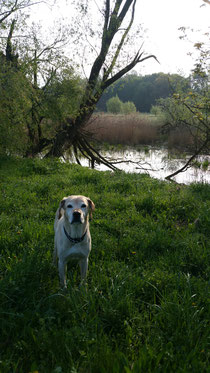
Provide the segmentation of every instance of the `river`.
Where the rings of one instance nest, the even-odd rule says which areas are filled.
[[[163,179],[168,175],[174,172],[183,166],[190,157],[190,154],[186,155],[185,158],[178,157],[178,154],[174,155],[165,148],[143,147],[140,149],[128,148],[117,150],[101,150],[101,154],[108,159],[114,161],[114,160],[123,162],[115,165],[120,169],[126,172],[147,173],[154,178]],[[210,156],[204,155],[200,155],[196,160],[202,164],[205,160],[209,162],[208,168],[204,170],[202,166],[198,167],[191,167],[175,176],[173,180],[179,183],[189,184],[193,182],[197,182],[210,183]],[[101,171],[108,170],[108,168],[102,164],[100,165],[96,165],[96,169]],[[81,158],[81,164],[88,167],[88,162],[85,158]],[[139,161],[139,164],[135,163]]]

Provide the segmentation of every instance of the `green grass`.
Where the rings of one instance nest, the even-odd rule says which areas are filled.
[[[1,164],[1,216],[0,229],[1,233],[0,250],[0,373],[27,373],[31,372],[48,373],[105,373],[208,372],[209,364],[208,325],[209,317],[208,300],[210,221],[210,185],[179,186],[152,179],[148,175],[101,172],[53,161],[10,159],[2,159]],[[61,199],[69,194],[85,194],[94,201],[96,208],[91,225],[91,230],[93,245],[90,257],[86,292],[79,288],[79,272],[77,267],[69,268],[67,293],[59,289],[58,273],[52,264],[54,215]]]

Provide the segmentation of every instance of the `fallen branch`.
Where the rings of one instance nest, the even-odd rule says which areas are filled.
[[[165,177],[165,179],[174,182],[171,178],[177,175],[182,172],[183,172],[187,171],[185,170],[192,166],[192,162],[200,153],[201,155],[202,150],[207,146],[210,140],[207,138],[206,140],[201,146],[189,159],[185,164],[185,165],[173,173]]]

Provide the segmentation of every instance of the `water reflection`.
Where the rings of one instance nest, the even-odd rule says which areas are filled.
[[[174,172],[183,166],[186,162],[190,155],[189,155],[184,159],[172,157],[168,150],[164,148],[155,148],[149,147],[141,150],[137,150],[132,148],[128,148],[125,150],[111,150],[113,151],[102,150],[101,154],[108,159],[114,161],[112,160],[121,161],[119,162],[125,161],[125,163],[121,163],[117,164],[117,168],[124,170],[125,172],[146,173],[153,177],[160,179],[164,179],[168,175]],[[203,170],[202,167],[189,167],[186,171],[179,174],[173,178],[176,182],[181,183],[188,184],[194,182],[199,182],[210,183],[210,168]],[[197,158],[198,162],[202,162],[207,159],[210,163],[210,156],[201,156]],[[107,170],[108,168],[103,165],[96,165],[96,170]],[[89,166],[87,160],[82,159],[81,164],[85,166]],[[139,162],[139,164],[133,163],[133,162]],[[131,162],[127,162],[131,160]]]

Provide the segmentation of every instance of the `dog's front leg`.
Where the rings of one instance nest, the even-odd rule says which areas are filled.
[[[81,281],[82,282],[84,281],[87,275],[88,265],[88,258],[87,258],[80,260],[79,265],[80,265]]]
[[[65,287],[67,287],[66,284],[66,263],[64,263],[64,261],[60,259],[59,258],[58,265],[59,275],[60,279],[60,283],[61,287],[67,288]]]

